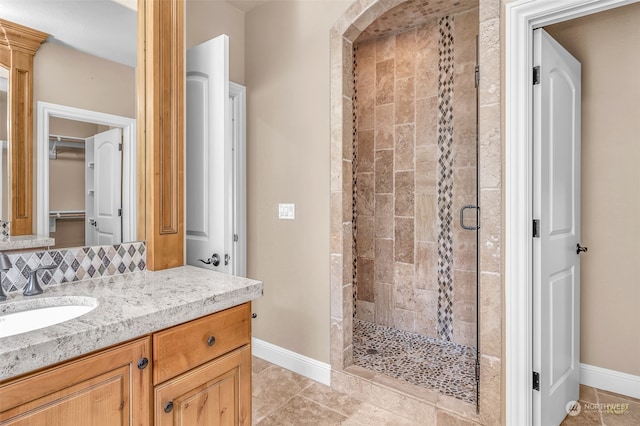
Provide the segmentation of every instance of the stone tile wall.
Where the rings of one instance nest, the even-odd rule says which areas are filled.
[[[360,43],[355,47],[355,101],[357,136],[354,153],[356,270],[357,295],[356,312],[359,319],[475,347],[476,232],[460,229],[457,214],[463,205],[476,205],[476,105],[474,81],[476,35],[478,31],[478,7],[442,19],[435,17],[424,24],[404,32]],[[476,224],[472,213],[466,217],[468,224]],[[448,62],[448,75],[443,68],[443,62]]]

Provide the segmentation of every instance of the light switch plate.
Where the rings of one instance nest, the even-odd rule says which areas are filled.
[[[279,219],[292,220],[296,219],[295,218],[295,204],[291,203],[280,203],[279,206]]]

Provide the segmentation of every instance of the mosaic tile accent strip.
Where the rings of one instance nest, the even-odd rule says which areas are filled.
[[[354,364],[409,383],[438,391],[443,394],[471,403],[476,403],[476,391],[475,364],[476,350],[473,348],[379,325],[359,320],[354,320],[353,355]]]
[[[438,304],[437,333],[440,338],[447,341],[451,341],[453,337],[452,310],[453,292],[453,237],[452,233],[453,209],[453,115],[454,66],[453,17],[447,16],[439,19],[439,61],[438,94],[438,154],[437,193],[438,215],[437,225],[438,233]]]
[[[134,242],[110,246],[96,246],[24,253],[8,254],[13,266],[7,273],[2,275],[2,285],[8,292],[21,291],[27,283],[31,272],[38,267],[46,265],[57,264],[58,268],[54,270],[44,270],[39,273],[39,281],[42,286],[55,285],[75,281],[139,271],[146,269],[146,246],[144,242]]]
[[[352,112],[353,127],[352,142],[353,146],[352,171],[352,177],[353,181],[352,188],[352,262],[353,266],[352,279],[352,298],[353,308],[352,317],[356,319],[356,307],[358,295],[357,276],[357,261],[358,257],[357,240],[357,207],[356,203],[357,195],[357,154],[358,150],[357,111],[357,51],[357,46],[354,46],[352,54],[353,62],[353,89]]]

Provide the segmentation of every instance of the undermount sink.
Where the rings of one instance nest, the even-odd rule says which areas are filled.
[[[22,300],[0,304],[0,338],[19,334],[43,328],[64,322],[88,313],[98,306],[98,300],[92,297],[76,296],[70,296],[68,297],[59,297],[41,298],[30,300]]]

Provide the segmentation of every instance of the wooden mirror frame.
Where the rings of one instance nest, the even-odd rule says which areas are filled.
[[[143,229],[147,244],[147,266],[151,271],[184,265],[184,18],[184,0],[138,0],[138,139],[139,155],[139,229]],[[0,19],[0,63],[10,70],[9,96],[10,120],[10,218],[12,235],[32,234],[33,228],[33,127],[32,123],[33,87],[33,58],[41,43],[47,39],[48,34]]]
[[[0,64],[9,70],[8,110],[9,114],[9,154],[8,169],[9,183],[8,187],[9,195],[9,211],[10,231],[11,235],[29,235],[33,233],[33,111],[33,58],[40,45],[48,38],[48,34],[14,23],[0,19]]]
[[[147,250],[147,269],[158,270],[184,265],[184,68],[184,0],[138,0],[138,53],[138,111],[139,147],[144,150],[143,160],[144,184],[139,212],[146,212],[144,225]]]

